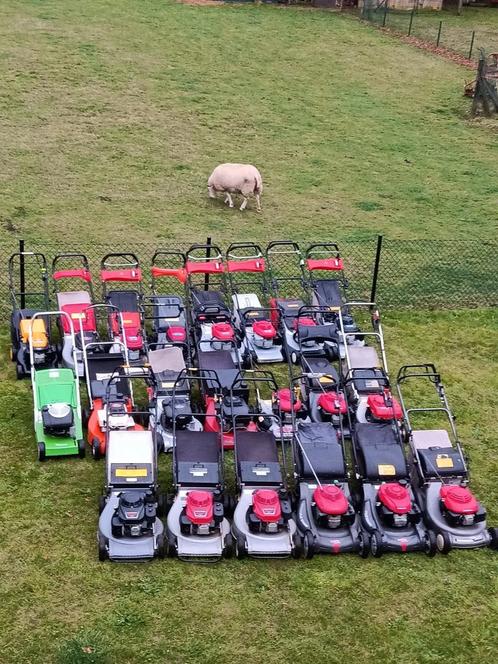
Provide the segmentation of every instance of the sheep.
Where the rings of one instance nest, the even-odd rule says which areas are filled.
[[[232,209],[234,206],[231,194],[239,194],[244,198],[239,210],[243,211],[246,208],[248,200],[248,196],[252,194],[255,196],[258,212],[261,212],[261,206],[260,197],[263,189],[262,178],[260,173],[255,166],[248,164],[239,164],[225,163],[217,166],[211,174],[208,180],[208,194],[210,198],[216,198],[216,192],[222,192],[226,194],[225,201]]]

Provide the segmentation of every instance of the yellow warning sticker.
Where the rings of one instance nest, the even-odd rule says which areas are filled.
[[[394,476],[396,473],[395,466],[391,464],[379,464],[378,467],[378,472],[379,476]]]
[[[319,382],[322,383],[331,383],[335,382],[331,377],[327,376],[320,376],[319,378]]]
[[[436,464],[438,468],[453,468],[454,466],[453,460],[452,458],[447,456],[448,455],[437,455],[436,460]]]
[[[81,313],[76,312],[71,314],[71,319],[76,320],[85,320],[86,318],[85,314],[81,312]]]
[[[147,469],[145,468],[129,469],[125,468],[116,469],[116,477],[147,477]]]

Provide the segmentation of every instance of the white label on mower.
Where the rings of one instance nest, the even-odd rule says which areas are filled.
[[[51,370],[49,373],[49,378],[55,378],[53,379],[59,378],[60,374],[59,371],[55,370]]]
[[[271,470],[267,467],[262,467],[264,468],[258,467],[253,467],[252,470],[253,473],[258,476],[265,476],[269,474]]]
[[[108,380],[111,378],[112,372],[108,372],[106,373],[96,373],[95,378],[98,381]]]

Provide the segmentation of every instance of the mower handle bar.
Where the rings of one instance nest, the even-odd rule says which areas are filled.
[[[226,260],[236,260],[251,259],[264,258],[263,253],[261,248],[258,244],[250,242],[237,242],[229,245],[226,251]],[[233,254],[232,251],[239,249],[249,249],[251,248],[255,250],[255,254],[243,255]]]
[[[104,256],[101,261],[101,267],[125,267],[138,268],[140,264],[137,256],[132,252],[123,252],[121,253],[118,252],[114,253],[109,253]],[[112,258],[121,258],[127,262],[124,263],[108,263],[107,261]],[[130,257],[132,261],[127,260]]]
[[[340,258],[339,247],[337,243],[333,242],[325,242],[323,243],[315,243],[308,246],[305,251],[305,258],[309,258],[312,253],[317,253],[316,250],[319,249],[324,249],[319,253],[330,253],[325,250],[329,249],[336,252],[336,258]]]

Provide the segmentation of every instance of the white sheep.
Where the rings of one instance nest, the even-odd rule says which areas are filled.
[[[249,195],[254,195],[256,200],[257,210],[261,212],[261,206],[260,197],[263,189],[262,178],[260,173],[255,166],[248,164],[239,164],[225,163],[217,166],[211,174],[208,180],[208,193],[210,198],[216,198],[216,193],[222,192],[226,194],[224,203],[228,203],[230,208],[234,206],[231,194],[239,194],[243,197],[243,201],[240,207],[241,211],[245,209],[247,205]]]

